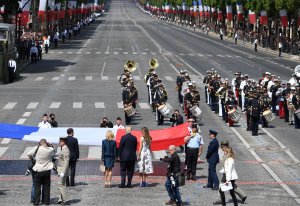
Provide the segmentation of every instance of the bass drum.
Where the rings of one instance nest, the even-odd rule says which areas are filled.
[[[127,116],[131,117],[132,116],[136,113],[135,109],[131,106],[127,106],[129,107],[124,108],[124,112],[125,112]]]
[[[169,115],[170,110],[169,109],[164,103],[162,106],[161,104],[158,108],[158,111],[163,115]]]
[[[233,109],[229,111],[228,114],[229,118],[235,122],[238,122],[241,117],[240,114],[235,110],[237,109]]]
[[[275,115],[273,114],[271,110],[267,110],[263,112],[263,115],[267,122],[269,123],[275,119]]]

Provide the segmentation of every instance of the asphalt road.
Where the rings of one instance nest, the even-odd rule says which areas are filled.
[[[124,118],[123,110],[118,104],[121,100],[121,87],[117,80],[123,70],[123,66],[128,59],[138,62],[138,69],[133,73],[139,93],[138,114],[133,124],[133,129],[139,129],[145,125],[152,129],[158,129],[153,114],[147,104],[147,91],[143,79],[149,67],[148,62],[150,58],[156,58],[160,65],[157,71],[168,91],[171,110],[178,108],[175,79],[180,69],[187,69],[198,86],[202,94],[201,107],[203,114],[201,129],[205,142],[205,151],[209,142],[208,129],[214,129],[219,132],[218,140],[228,139],[235,152],[240,186],[248,194],[247,205],[296,205],[300,203],[300,172],[299,131],[278,119],[274,120],[269,129],[260,129],[258,137],[253,138],[245,129],[245,116],[235,127],[230,128],[204,104],[202,78],[208,69],[215,68],[222,77],[231,79],[234,73],[239,71],[249,74],[250,78],[258,79],[263,71],[268,71],[288,81],[297,62],[281,58],[260,51],[256,53],[251,49],[225,41],[220,41],[201,32],[196,32],[155,19],[146,14],[132,1],[121,1],[113,0],[111,6],[111,10],[88,27],[78,36],[69,40],[49,52],[42,61],[28,66],[22,74],[23,79],[12,84],[0,85],[0,122],[29,125],[37,125],[44,113],[55,113],[60,127],[98,127],[102,117],[107,116],[113,123],[117,116]],[[162,200],[168,200],[161,180],[154,177],[151,181],[160,183],[149,189],[151,196],[146,200],[146,193],[141,190],[125,191],[126,195],[122,195],[116,187],[110,192],[96,189],[103,181],[101,177],[93,181],[89,178],[98,174],[95,170],[96,164],[94,160],[101,157],[93,154],[101,148],[82,146],[80,148],[82,163],[78,170],[79,178],[87,184],[79,185],[78,189],[83,193],[75,199],[76,191],[72,190],[73,204],[82,205],[99,203],[100,198],[104,205],[117,204],[126,205],[126,199],[132,205],[162,205]],[[26,205],[28,201],[28,192],[31,179],[19,176],[25,168],[26,151],[36,143],[4,139],[0,139],[0,175],[11,175],[9,176],[0,176],[1,182],[0,190],[5,191],[1,199],[6,205]],[[217,193],[199,188],[206,183],[207,163],[201,163],[197,170],[198,181],[182,188],[184,201],[192,205],[210,205],[218,197]],[[157,163],[154,165],[161,168],[155,175],[161,176],[165,167]],[[167,121],[163,127],[171,126]],[[165,155],[162,150],[159,155]],[[116,179],[115,184],[120,180]]]

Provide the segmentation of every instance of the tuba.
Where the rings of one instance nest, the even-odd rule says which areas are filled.
[[[150,68],[155,69],[157,69],[159,65],[158,61],[156,60],[158,59],[153,58],[149,60],[149,64]]]
[[[137,66],[136,62],[132,60],[128,60],[124,66],[130,73],[134,72],[136,70]]]

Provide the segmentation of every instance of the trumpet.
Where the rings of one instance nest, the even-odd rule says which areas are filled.
[[[159,65],[158,61],[156,60],[158,59],[153,58],[149,60],[149,64],[150,68],[155,69],[157,69]]]
[[[131,71],[131,73],[135,71],[137,67],[137,63],[136,62],[132,60],[128,60],[124,66],[130,73]]]

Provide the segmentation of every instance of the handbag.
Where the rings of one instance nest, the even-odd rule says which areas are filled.
[[[39,148],[39,145],[36,150],[35,151],[35,152],[32,157],[31,160],[28,165],[28,170],[32,171],[33,168],[36,163],[36,161],[35,157],[37,152]]]
[[[100,172],[105,172],[105,167],[103,163],[100,163],[99,170],[100,168]]]

